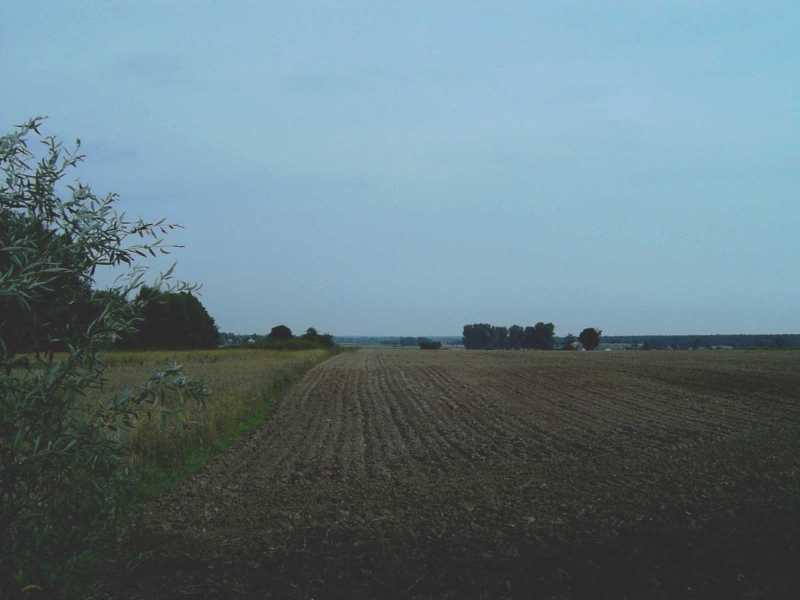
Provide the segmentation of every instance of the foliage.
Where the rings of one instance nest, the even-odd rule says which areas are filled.
[[[22,305],[11,295],[0,296],[0,335],[10,353],[31,352],[48,352],[63,349],[67,343],[88,325],[92,319],[90,304],[91,292],[86,282],[69,268],[75,260],[70,256],[71,246],[68,235],[48,230],[40,220],[27,214],[14,211],[4,206],[0,210],[0,243],[5,250],[0,253],[0,273],[7,273],[14,268],[15,256],[12,249],[16,240],[26,240],[35,248],[46,247],[57,263],[68,267],[62,271],[52,273],[46,290],[41,288],[37,297],[29,299],[27,307]]]
[[[534,327],[526,327],[524,331],[524,347],[547,350],[552,350],[554,346],[554,333],[555,327],[553,323],[548,323],[538,322]]]
[[[143,318],[139,325],[135,342],[138,347],[157,349],[158,348],[166,349],[215,348],[218,344],[219,333],[213,319],[197,297],[189,291],[177,292],[164,291],[146,286],[142,286],[139,291],[138,299],[142,306]]]
[[[555,327],[553,323],[538,322],[536,325],[523,328],[518,325],[513,325],[509,328],[482,323],[465,325],[463,331],[463,338],[465,349],[514,349],[525,348],[551,350],[554,346],[554,335]]]
[[[309,341],[320,347],[327,348],[333,348],[335,345],[333,335],[329,334],[319,334],[314,327],[309,327],[306,332],[301,338],[301,339]]]
[[[427,350],[436,350],[441,349],[442,345],[441,341],[434,341],[427,338],[419,338],[419,342],[418,342],[420,349]]]
[[[291,339],[293,335],[290,328],[284,325],[277,325],[271,329],[270,333],[268,337],[272,340],[283,340],[283,341]]]
[[[596,349],[599,345],[602,332],[603,331],[595,328],[585,328],[580,334],[578,338],[584,348],[588,351]]]
[[[168,361],[180,363],[188,376],[201,376],[211,392],[206,402],[176,402],[176,397],[165,397],[160,403],[143,406],[124,438],[125,458],[139,473],[141,469],[151,472],[157,469],[169,470],[181,464],[186,454],[196,455],[201,449],[213,448],[238,435],[243,423],[261,420],[266,403],[291,383],[297,381],[308,369],[331,355],[328,350],[314,349],[302,352],[286,352],[231,348],[226,349],[166,351],[115,351],[105,355],[106,379],[103,389],[91,393],[84,404],[87,410],[109,393],[117,393],[143,379],[151,370]]]
[[[130,221],[116,210],[117,195],[97,196],[90,187],[79,182],[66,186],[62,180],[85,158],[79,154],[79,140],[74,149],[66,149],[56,138],[40,134],[41,119],[32,119],[0,139],[0,211],[3,227],[0,231],[0,295],[4,318],[0,335],[0,595],[13,574],[17,581],[40,584],[57,581],[83,548],[98,516],[113,514],[117,489],[112,483],[121,461],[118,431],[128,425],[137,407],[155,402],[170,390],[184,397],[202,397],[203,387],[186,378],[176,364],[157,371],[141,386],[97,403],[89,413],[77,409],[85,395],[102,384],[104,368],[97,349],[135,331],[137,305],[120,302],[140,288],[144,270],[133,266],[136,258],[169,252],[163,237],[176,226],[162,222]],[[96,269],[103,266],[129,269],[106,294],[90,293]],[[29,145],[31,138],[43,144],[43,154],[39,159]],[[20,352],[29,349],[47,353],[21,357]],[[54,356],[53,349],[64,348],[64,355]],[[190,286],[180,285],[175,289],[190,290]],[[171,269],[160,281],[171,278]],[[87,311],[74,310],[80,303]]]
[[[650,335],[628,336],[603,336],[604,342],[652,349],[682,349],[731,348],[742,349],[759,348],[782,349],[795,349],[800,348],[800,334],[716,334],[712,335]]]
[[[492,325],[484,323],[476,323],[478,324],[465,325],[463,329],[463,339],[465,348],[470,349],[487,349],[491,347],[491,342],[494,336],[493,332],[494,328]]]
[[[565,350],[576,350],[576,345],[577,339],[571,332],[564,338],[562,348]]]
[[[522,326],[516,325],[512,325],[509,329],[508,339],[509,341],[509,349],[519,349],[523,347],[524,343],[524,330]]]
[[[322,349],[333,349],[337,347],[333,335],[328,333],[319,334],[315,328],[311,327],[302,336],[296,337],[281,338],[280,336],[285,334],[280,333],[278,338],[270,335],[250,334],[239,334],[224,332],[219,334],[221,345],[225,347],[254,348],[259,348],[273,350],[299,350]]]

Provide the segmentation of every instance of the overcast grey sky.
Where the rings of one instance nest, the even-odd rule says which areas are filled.
[[[800,332],[800,4],[795,1],[415,2],[101,2],[5,0],[0,5],[0,124],[5,131],[32,115],[49,115],[48,130],[67,139],[82,138],[88,158],[80,176],[101,192],[116,191],[131,215],[169,218],[186,226],[174,240],[187,246],[175,254],[181,277],[204,283],[203,301],[223,331],[263,332],[279,322],[300,330],[310,325],[337,334],[449,335],[475,320],[503,324],[554,321],[560,336],[594,324],[609,333]]]

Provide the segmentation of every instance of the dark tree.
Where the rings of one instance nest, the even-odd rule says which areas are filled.
[[[317,330],[313,327],[309,327],[301,337],[303,339],[322,347],[329,348],[333,347],[335,345],[332,334],[319,334]],[[289,335],[291,336],[291,331],[289,331]]]
[[[47,281],[40,287],[36,296],[24,302],[10,294],[0,294],[0,334],[10,355],[20,352],[50,352],[64,350],[68,344],[83,336],[92,320],[90,274],[79,272],[79,258],[74,255],[74,245],[70,236],[47,227],[41,220],[0,208],[0,249],[13,248],[19,244],[18,240],[25,240],[27,249],[40,256],[48,256],[55,262],[53,272],[48,274]],[[17,269],[12,252],[0,251],[0,275],[13,272]]]
[[[588,351],[596,349],[600,343],[600,339],[603,331],[595,328],[585,328],[579,336],[579,339],[584,348]]]
[[[335,346],[334,337],[332,334],[327,333],[325,334],[318,335],[316,339],[317,343],[324,347],[328,348],[332,348]]]
[[[554,334],[555,326],[551,323],[538,322],[535,326],[523,328],[517,325],[513,325],[509,328],[502,326],[494,326],[486,323],[465,325],[463,332],[464,345],[466,349],[507,349],[532,348],[549,350],[554,348]]]
[[[508,335],[509,345],[510,349],[519,349],[523,347],[524,337],[524,330],[521,326],[517,325],[512,325],[509,329]]]
[[[535,341],[535,334],[533,326],[525,326],[523,333],[523,341],[522,348],[533,348]]]
[[[534,327],[534,347],[538,349],[548,350],[552,350],[554,346],[554,337],[555,325],[552,323],[548,323],[538,322]]]
[[[564,339],[563,348],[565,350],[575,350],[576,346],[577,338],[573,334],[569,333]]]
[[[494,335],[493,331],[494,327],[489,324],[479,324],[465,325],[463,331],[463,339],[465,348],[470,349],[489,349]]]
[[[271,340],[279,340],[283,341],[291,339],[293,336],[290,328],[284,325],[279,325],[272,328],[270,333],[268,337]]]
[[[508,347],[508,329],[503,326],[492,327],[492,335],[490,345],[491,348],[500,349],[504,349]]]
[[[554,334],[555,326],[551,323],[538,322],[534,327],[529,326],[524,329],[523,340],[523,347],[527,348],[549,350],[553,349],[554,345]]]
[[[214,320],[208,313],[198,298],[190,292],[165,292],[145,286],[141,288],[138,299],[143,305],[143,319],[139,326],[138,345],[147,348],[212,348],[218,345],[218,331]]]

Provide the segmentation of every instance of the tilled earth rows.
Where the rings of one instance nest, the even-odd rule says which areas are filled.
[[[774,597],[795,592],[791,563],[797,559],[798,449],[800,434],[800,352],[575,353],[364,350],[341,354],[314,369],[282,403],[269,423],[148,508],[136,562],[103,589],[107,596],[133,598],[212,597],[338,598],[519,597],[704,597],[713,592],[733,597]]]

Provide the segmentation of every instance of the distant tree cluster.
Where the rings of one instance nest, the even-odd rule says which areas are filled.
[[[728,348],[735,349],[759,348],[768,349],[787,349],[800,348],[800,334],[717,334],[715,335],[682,335],[618,336],[605,336],[604,340],[609,343],[624,345],[633,348],[638,348],[646,350],[671,349],[693,349],[691,350]]]
[[[427,350],[437,350],[441,349],[442,345],[442,341],[434,341],[428,338],[419,338],[418,344],[420,349]]]
[[[333,335],[328,333],[324,334],[319,334],[315,328],[309,327],[301,338],[326,348],[330,348],[335,346]]]
[[[439,349],[443,346],[443,342],[441,338],[434,339],[427,337],[420,337],[403,336],[399,337],[375,338],[357,338],[356,341],[368,345],[376,342],[381,345],[396,347],[412,347],[417,346],[422,349]]]
[[[329,334],[321,334],[313,327],[309,327],[303,335],[296,337],[288,326],[282,324],[272,327],[269,333],[265,335],[254,334],[246,335],[226,333],[222,334],[225,345],[232,346],[239,346],[281,350],[302,350],[318,348],[332,348],[336,346],[333,335]]]
[[[509,327],[491,325],[484,323],[465,325],[463,329],[463,341],[465,349],[534,349],[551,350],[554,346],[554,335],[555,327],[553,323],[538,322],[533,326],[525,326],[513,325]]]

